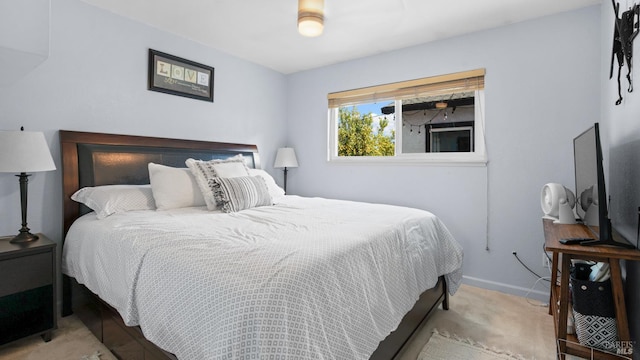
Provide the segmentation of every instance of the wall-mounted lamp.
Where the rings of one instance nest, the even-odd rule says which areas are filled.
[[[293,168],[298,167],[298,164],[295,152],[293,148],[286,147],[278,149],[274,165],[275,168],[284,168],[284,189],[286,194],[287,182],[287,174],[288,168]]]
[[[298,0],[298,30],[301,35],[311,37],[315,37],[322,34],[324,25],[324,0]]]
[[[435,104],[436,109],[443,109],[447,108],[447,102],[441,101]]]
[[[51,171],[56,169],[48,145],[42,132],[8,131],[0,131],[0,172],[9,173],[18,173],[20,188],[22,220],[22,226],[18,234],[10,241],[13,243],[21,243],[33,241],[38,239],[37,235],[31,234],[27,225],[27,189],[29,172]]]

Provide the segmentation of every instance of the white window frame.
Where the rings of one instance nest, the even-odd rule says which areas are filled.
[[[338,164],[410,164],[472,166],[484,166],[487,162],[485,142],[484,90],[475,90],[474,113],[474,136],[473,141],[475,146],[473,152],[411,153],[402,153],[402,112],[396,112],[396,122],[395,135],[396,147],[394,156],[338,156],[338,108],[328,108],[328,162]],[[395,100],[395,109],[402,109],[401,100]]]

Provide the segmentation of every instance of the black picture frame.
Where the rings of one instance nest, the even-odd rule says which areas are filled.
[[[206,101],[213,102],[214,86],[214,68],[209,66],[155,50],[149,48],[148,85],[148,90],[196,99]]]

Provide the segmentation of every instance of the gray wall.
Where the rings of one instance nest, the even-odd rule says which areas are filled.
[[[48,59],[28,74],[10,85],[0,87],[0,130],[17,130],[23,125],[26,130],[44,131],[58,169],[60,169],[58,129],[88,131],[258,144],[264,168],[275,175],[281,175],[280,171],[275,172],[272,167],[277,147],[284,145],[286,121],[283,115],[286,103],[286,79],[284,75],[190,41],[95,8],[77,0],[54,0],[52,4],[50,53]],[[147,91],[147,63],[149,47],[164,52],[215,67],[214,103]],[[62,233],[61,170],[33,174],[29,186],[29,224],[32,231],[43,232],[60,243]],[[17,178],[12,174],[0,174],[0,234],[17,234],[20,224],[20,204]]]
[[[610,2],[605,1],[602,5],[601,37],[602,49],[601,55],[602,65],[598,74],[602,84],[602,121],[605,133],[605,140],[608,144],[608,155],[604,154],[605,164],[609,169],[608,186],[611,203],[610,213],[614,227],[632,243],[637,245],[638,211],[640,204],[640,117],[640,97],[637,80],[635,92],[626,93],[627,82],[624,77],[628,70],[626,63],[622,70],[623,101],[619,106],[614,105],[617,98],[617,63],[614,69],[614,78],[610,80],[609,75],[615,14]],[[631,338],[636,340],[633,359],[640,359],[640,347],[637,341],[640,331],[640,265],[636,262],[626,262],[626,302],[628,309],[628,321],[630,326]],[[637,54],[634,58],[632,75],[637,79],[639,64]],[[621,11],[628,9],[621,2]],[[637,49],[637,38],[635,44]]]
[[[536,279],[515,260],[511,252],[516,251],[523,261],[541,274],[550,275],[542,266],[543,238],[539,192],[546,182],[559,182],[573,188],[572,138],[599,118],[600,78],[588,75],[600,72],[600,6],[580,10],[391,52],[295,74],[288,76],[288,143],[295,147],[299,158],[300,167],[289,172],[289,191],[296,194],[398,204],[429,210],[440,216],[465,249],[464,274],[467,283],[524,295]],[[332,92],[467,70],[486,67],[486,138],[489,162],[486,167],[407,165],[341,165],[327,163],[327,94]],[[539,299],[548,299],[548,291],[541,285],[536,294]],[[484,249],[488,238],[489,250]]]
[[[289,193],[406,205],[429,210],[440,216],[465,248],[465,278],[468,283],[523,295],[536,279],[520,266],[511,254],[514,250],[531,267],[543,274],[541,251],[543,241],[539,195],[541,187],[550,181],[573,185],[571,138],[600,118],[601,77],[590,75],[603,73],[601,49],[603,34],[598,6],[400,50],[286,76],[204,46],[89,6],[77,0],[56,0],[52,2],[50,55],[46,61],[10,86],[0,86],[0,128],[44,131],[59,168],[58,129],[236,142],[258,144],[264,167],[281,182],[281,172],[271,168],[276,149],[286,144],[295,146],[301,167],[289,171]],[[489,162],[487,166],[361,165],[327,164],[327,93],[335,91],[467,70],[486,67],[486,133]],[[149,47],[215,67],[215,103],[211,103],[147,91],[147,52]],[[36,173],[30,181],[29,224],[34,231],[41,231],[61,242],[61,172]],[[18,183],[13,174],[0,174],[0,234],[16,233],[20,224]],[[545,300],[547,290],[539,286],[536,296]]]

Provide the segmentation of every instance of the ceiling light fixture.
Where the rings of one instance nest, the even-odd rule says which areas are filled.
[[[447,108],[447,104],[446,102],[440,101],[435,104],[435,107],[438,109],[443,109]]]
[[[323,31],[324,13],[324,0],[298,0],[298,30],[301,35],[309,37],[315,37],[321,35]]]

